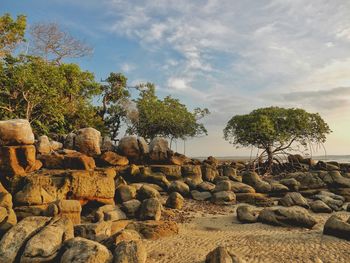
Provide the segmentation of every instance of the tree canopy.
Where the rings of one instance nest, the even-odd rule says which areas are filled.
[[[135,101],[138,112],[138,117],[132,120],[132,125],[128,132],[134,133],[147,139],[151,139],[157,136],[163,136],[172,139],[184,139],[188,137],[193,137],[207,134],[207,131],[203,125],[197,121],[209,113],[208,109],[204,109],[196,108],[194,112],[190,112],[184,104],[183,104],[177,99],[167,96],[163,99],[158,98],[155,93],[155,86],[151,83],[147,83],[139,86],[140,94],[139,98]]]
[[[263,150],[262,154],[267,154],[267,170],[270,171],[273,159],[275,155],[279,154],[291,149],[293,144],[298,144],[305,145],[315,143],[324,143],[326,139],[326,135],[331,132],[330,128],[318,113],[309,113],[302,109],[294,108],[287,109],[278,107],[269,107],[255,110],[248,114],[233,116],[228,122],[224,130],[224,138],[234,145],[246,147],[253,146]]]

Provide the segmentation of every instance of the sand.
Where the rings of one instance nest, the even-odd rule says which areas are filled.
[[[148,262],[180,263],[197,263],[204,262],[207,253],[220,245],[228,247],[232,251],[247,262],[325,262],[350,262],[350,242],[330,236],[321,235],[324,223],[331,214],[311,214],[317,218],[318,224],[311,230],[299,228],[291,228],[271,226],[259,223],[251,224],[242,224],[237,221],[235,213],[235,206],[228,206],[224,207],[200,203],[192,200],[186,200],[187,202],[184,212],[181,212],[181,220],[185,223],[179,223],[180,230],[178,235],[163,238],[155,241],[150,240],[144,241],[148,252]],[[349,217],[350,213],[344,212],[335,213],[345,219]]]

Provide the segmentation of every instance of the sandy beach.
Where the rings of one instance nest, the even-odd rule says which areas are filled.
[[[150,240],[144,241],[148,252],[148,262],[179,263],[201,263],[205,261],[205,256],[212,250],[221,245],[227,247],[234,252],[242,259],[248,262],[321,262],[325,263],[344,262],[350,262],[350,242],[345,240],[323,235],[322,231],[324,223],[331,214],[311,214],[317,219],[318,223],[312,230],[300,228],[278,227],[260,223],[248,224],[242,224],[236,219],[235,206],[219,206],[215,210],[215,206],[211,204],[206,205],[192,200],[187,200],[184,210],[185,218],[186,223],[179,223],[180,230],[178,235],[163,238],[154,241]],[[336,214],[345,219],[349,218],[349,213],[343,212],[336,212]]]

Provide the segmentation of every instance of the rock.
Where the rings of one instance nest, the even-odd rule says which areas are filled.
[[[246,203],[257,206],[261,207],[265,207],[274,205],[274,203],[272,199],[268,198],[265,194],[257,193],[236,193],[236,197],[237,201],[242,203]]]
[[[234,254],[229,252],[226,247],[219,246],[208,254],[206,257],[205,263],[242,263],[245,262],[241,260],[238,256]]]
[[[251,186],[258,192],[261,193],[266,193],[271,191],[271,186],[269,183],[262,180],[257,173],[253,172],[245,172],[244,174],[243,172],[242,182]]]
[[[139,221],[130,223],[130,224],[125,228],[134,230],[138,232],[142,235],[143,238],[155,240],[164,237],[171,236],[177,234],[178,234],[179,230],[177,225],[176,222],[172,221],[154,221],[148,220],[150,221]]]
[[[17,145],[29,145],[34,144],[34,135],[31,128],[29,121],[24,119],[14,119],[12,120],[6,120],[0,121],[0,146]]]
[[[0,241],[0,263],[10,263],[15,262],[15,259],[21,247],[35,234],[39,232],[41,228],[45,226],[45,224],[50,221],[50,217],[27,217],[14,226],[6,232]]]
[[[279,200],[279,205],[286,206],[286,207],[295,206],[299,206],[309,209],[309,206],[307,201],[300,193],[296,192],[290,192],[292,193],[287,193],[284,197]]]
[[[149,147],[149,157],[151,162],[156,163],[167,163],[170,158],[171,155],[170,152],[171,151],[168,145],[168,141],[164,138],[160,137],[156,137],[150,142]]]
[[[75,146],[78,151],[87,155],[90,156],[100,155],[101,154],[100,145],[101,137],[101,133],[95,129],[90,127],[88,128],[79,129],[75,137]]]
[[[115,194],[116,201],[122,203],[136,198],[136,188],[132,186],[128,185],[121,185],[117,187]]]
[[[198,185],[203,182],[202,177],[201,167],[198,165],[185,165],[181,167],[182,171],[182,176],[187,178],[191,179],[192,183],[197,186]]]
[[[131,241],[123,241],[119,243],[116,247],[114,251],[114,258],[113,263],[145,263],[147,258],[147,252],[144,246],[141,241],[137,240],[133,240]]]
[[[345,200],[343,197],[329,192],[324,191],[320,191],[318,194],[311,196],[312,199],[319,200],[323,201],[325,204],[329,206],[332,210],[337,211],[341,210]]]
[[[243,223],[255,223],[257,222],[259,213],[250,206],[248,205],[240,205],[242,206],[238,206],[236,210],[238,220]]]
[[[144,199],[141,205],[140,214],[140,219],[143,220],[156,220],[156,221],[160,220],[162,206],[159,200],[160,199],[154,198]]]
[[[167,200],[165,205],[170,208],[177,209],[181,210],[184,204],[184,199],[181,194],[180,194],[177,192],[172,192],[169,196]]]
[[[345,239],[350,241],[350,219],[346,222],[345,222],[339,217],[335,215],[332,215],[326,222],[324,226],[323,233],[323,234],[328,235],[334,236],[340,238]]]
[[[175,165],[180,166],[191,163],[192,161],[191,159],[182,154],[180,154],[176,152],[174,154],[170,156],[169,163]]]
[[[218,159],[214,158],[216,157],[210,156],[205,160],[204,159],[203,163],[206,163],[214,167],[218,166],[219,164],[219,163]]]
[[[212,194],[209,192],[208,191],[200,192],[196,190],[192,190],[194,191],[191,191],[191,195],[194,200],[200,201],[204,201],[208,200],[212,198]]]
[[[0,147],[0,169],[5,173],[12,176],[17,175],[24,175],[35,171],[41,169],[42,163],[38,160],[36,160],[36,150],[34,145],[22,145],[20,146],[4,146]]]
[[[271,187],[271,192],[276,193],[284,193],[289,191],[289,188],[286,186],[280,183],[276,182],[272,182],[270,183]]]
[[[99,161],[100,165],[105,166],[125,166],[129,164],[129,160],[124,156],[122,156],[116,153],[111,151],[106,151],[108,152],[104,152],[99,158]]]
[[[54,217],[55,216],[59,216],[63,218],[69,218],[73,224],[74,225],[80,224],[81,222],[81,210],[82,210],[80,202],[77,200],[59,200],[53,203],[52,203],[48,206],[47,215],[48,216]]]
[[[237,178],[237,171],[236,169],[232,167],[227,165],[223,165],[222,167],[223,171],[223,176],[226,176],[231,179]]]
[[[38,205],[47,204],[52,202],[55,201],[55,197],[50,195],[44,188],[39,185],[27,184],[22,188],[24,189],[20,191],[15,194],[15,199],[16,203],[24,205]]]
[[[63,263],[73,263],[77,262],[86,263],[112,263],[113,258],[111,252],[104,246],[94,241],[79,237],[74,238],[66,241],[63,245],[62,250],[62,254],[60,262]]]
[[[350,179],[342,176],[339,171],[329,171],[328,174],[328,176],[323,178],[324,181],[330,186],[337,188],[350,188]]]
[[[63,145],[65,149],[69,149],[73,150],[75,145],[75,140],[76,134],[72,133],[70,133],[64,138],[64,142]]]
[[[74,231],[72,222],[67,218],[55,218],[37,234],[28,241],[24,249],[24,251],[21,257],[21,263],[42,262],[47,262],[55,259],[63,242],[74,237]]]
[[[219,173],[216,167],[212,167],[211,165],[206,164],[201,166],[202,177],[205,181],[212,182],[214,181],[217,176],[219,176]]]
[[[95,220],[96,222],[103,221],[112,221],[123,220],[127,219],[127,218],[124,212],[118,207],[111,205],[105,205],[98,208],[95,213]]]
[[[92,170],[96,167],[95,162],[93,158],[81,153],[74,151],[65,154],[61,154],[54,152],[50,154],[41,155],[40,158],[43,164],[44,168],[51,169],[60,169],[85,170]]]
[[[224,181],[219,181],[216,185],[216,186],[213,190],[213,192],[230,191],[231,191],[231,182],[228,180],[222,180]]]
[[[252,187],[246,184],[239,182],[230,181],[231,185],[231,190],[235,193],[255,193],[255,189]]]
[[[101,152],[103,152],[112,151],[112,152],[116,150],[116,146],[115,145],[111,139],[110,137],[106,136],[102,138],[101,148]]]
[[[36,144],[36,149],[39,154],[49,154],[51,151],[51,145],[49,139],[46,135],[43,135],[38,138],[38,142]]]
[[[301,207],[295,206],[294,207],[266,208],[261,211],[258,217],[258,221],[264,223],[272,225],[283,226],[292,226],[309,228],[311,229],[317,222],[308,212],[307,210]]]
[[[233,203],[236,201],[236,197],[234,193],[231,191],[219,191],[221,192],[217,192],[213,193],[212,198],[212,202],[216,204],[228,204]]]
[[[103,240],[111,236],[111,227],[112,225],[110,221],[100,221],[96,223],[86,223],[74,226],[74,236],[79,237],[85,238],[91,240],[98,241],[98,242]]]
[[[61,149],[63,149],[63,144],[61,142],[55,141],[50,141],[51,152],[52,151],[57,151]]]
[[[141,202],[139,200],[135,199],[131,200],[130,200],[123,203],[121,209],[125,212],[127,216],[133,218],[133,217],[137,217],[138,215],[139,210],[141,206]]]
[[[176,192],[180,193],[183,196],[189,196],[190,192],[190,190],[189,186],[185,183],[181,181],[175,181],[171,182],[168,188],[168,191],[169,193]]]
[[[10,193],[5,189],[1,183],[0,184],[0,236],[1,236],[9,229],[14,226],[17,222],[17,218],[15,213],[13,209],[12,197]]]
[[[339,170],[339,166],[335,164],[329,162],[319,161],[318,161],[316,165],[316,168],[320,170],[331,171],[335,171]]]
[[[203,182],[201,183],[197,186],[198,190],[203,191],[211,191],[215,189],[216,185],[212,183],[208,182]]]
[[[126,136],[128,137],[124,137],[119,141],[118,150],[121,155],[125,156],[133,163],[137,163],[143,160],[144,157],[149,151],[148,145],[142,137],[137,138],[133,136]]]
[[[137,199],[143,201],[141,200],[152,198],[160,198],[160,193],[155,189],[147,185],[143,185],[137,192]]]
[[[181,178],[181,166],[177,165],[150,165],[152,172],[159,172],[165,175],[167,179],[172,180],[182,179]]]
[[[123,229],[114,234],[108,238],[102,241],[102,244],[105,245],[108,249],[113,250],[114,250],[116,245],[123,241],[126,241],[141,240],[141,236],[140,235],[137,231],[130,229]]]
[[[290,191],[291,191],[295,192],[299,190],[300,186],[300,182],[299,182],[294,178],[285,178],[287,179],[283,179],[279,181],[282,184],[288,187]]]
[[[331,213],[332,211],[332,209],[326,204],[322,201],[321,200],[317,200],[312,202],[311,201],[310,206],[311,210],[316,213]]]

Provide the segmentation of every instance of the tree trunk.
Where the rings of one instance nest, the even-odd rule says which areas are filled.
[[[267,154],[266,169],[266,174],[271,174],[272,170],[273,160],[273,152],[271,148],[271,146],[269,146],[266,150]]]

